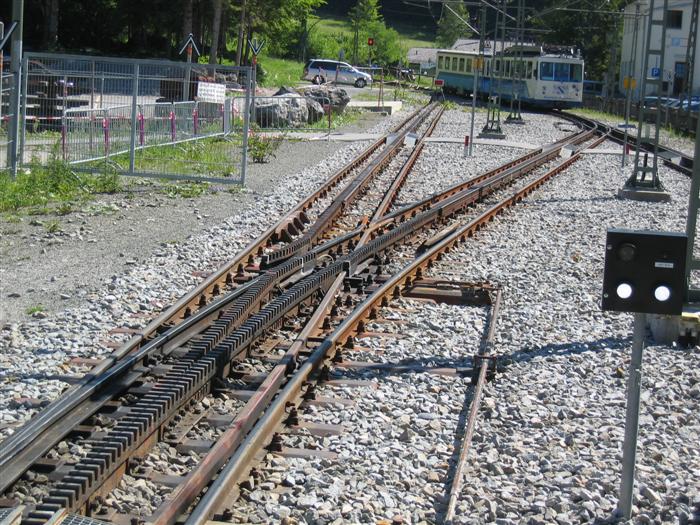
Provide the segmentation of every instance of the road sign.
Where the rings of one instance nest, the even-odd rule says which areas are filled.
[[[434,81],[434,85],[437,87],[442,87],[444,84],[444,80],[442,79],[435,79]]]
[[[367,44],[369,45],[367,46],[373,46],[374,44],[374,38],[368,38]]]
[[[195,43],[192,32],[191,34],[190,32],[178,54],[181,55],[187,50],[188,56],[191,56],[193,49],[196,54],[199,58],[200,53]]]
[[[259,41],[257,38],[253,38],[255,39],[249,39],[248,42],[249,45],[253,54],[253,55],[257,56],[265,45],[265,41],[264,39]]]
[[[660,76],[660,68],[654,67],[651,70],[651,77],[654,78],[659,78]]]

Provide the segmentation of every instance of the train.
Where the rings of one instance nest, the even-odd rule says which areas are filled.
[[[563,47],[547,47],[532,45],[512,45],[494,55],[488,47],[481,56],[475,51],[467,51],[455,49],[440,49],[437,53],[436,79],[443,81],[443,90],[460,94],[473,93],[475,73],[478,66],[478,94],[485,97],[493,86],[494,94],[499,94],[502,101],[509,101],[515,94],[524,104],[538,108],[549,109],[563,109],[580,106],[583,94],[584,62],[578,51]],[[523,70],[522,75],[518,75],[520,66]],[[521,56],[522,66],[518,65]]]

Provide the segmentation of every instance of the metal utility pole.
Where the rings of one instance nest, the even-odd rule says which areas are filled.
[[[603,106],[603,111],[608,111],[615,91],[616,81],[615,83],[616,74],[618,70],[618,23],[619,19],[615,17],[614,31],[611,38],[612,41],[610,58],[605,78],[605,86]]]
[[[700,210],[700,162],[694,162],[689,201],[686,227],[686,231],[688,242],[685,271],[686,271],[685,281],[687,288],[687,294],[686,298],[687,302],[694,303],[700,302],[700,288],[691,286],[691,272],[700,270],[700,259],[696,258],[694,249],[697,236],[697,226],[698,214]],[[700,159],[700,117],[697,122],[695,149],[695,159]]]
[[[640,401],[642,370],[642,360],[646,322],[646,313],[634,313],[634,326],[632,356],[629,368],[625,429],[625,437],[623,447],[623,464],[622,477],[618,510],[625,520],[629,520],[631,516],[636,458]]]
[[[516,35],[516,59],[514,63],[515,71],[514,78],[511,82],[511,92],[510,109],[509,114],[506,119],[506,123],[510,123],[525,124],[521,114],[521,106],[520,91],[523,86],[524,66],[523,53],[524,55],[524,0],[518,0],[517,10]]]
[[[479,35],[480,37],[477,58],[473,63],[473,75],[472,104],[470,130],[469,139],[470,137],[468,155],[472,156],[473,152],[475,115],[476,101],[478,96],[479,78],[479,74],[484,65],[484,52],[485,36],[486,14],[486,5],[482,3],[480,12]]]
[[[640,7],[637,3],[635,10],[634,26],[632,40],[630,67],[626,78],[624,81],[626,93],[625,108],[625,120],[624,137],[622,159],[622,167],[626,167],[627,155],[628,133],[632,94],[636,85],[636,73],[635,75],[638,38],[638,28],[640,21]]]
[[[686,128],[690,128],[691,122],[691,99],[694,79],[694,68],[695,64],[699,13],[700,9],[700,3],[695,0],[692,5],[691,17],[689,31],[685,63],[685,74],[683,90],[682,102],[687,98],[688,103],[685,112],[685,116]]]
[[[12,178],[16,177],[18,165],[18,153],[20,122],[20,107],[21,75],[23,32],[24,0],[13,0],[12,9],[12,21],[18,23],[11,37],[11,73],[13,77],[13,88],[10,93],[10,98],[8,110],[8,114],[10,117],[8,129],[8,148],[7,157]]]
[[[642,189],[661,192],[663,188],[658,177],[658,149],[661,120],[660,99],[663,89],[665,44],[666,38],[666,22],[668,6],[668,0],[662,0],[661,18],[655,17],[655,8],[656,0],[649,0],[649,10],[642,71],[640,94],[641,102],[639,106],[637,144],[635,151],[634,169],[632,174],[625,185],[625,189]],[[654,132],[653,139],[649,141],[652,149],[652,158],[648,159],[648,154],[642,151],[642,130],[645,123],[645,117],[648,112],[644,107],[647,84],[656,88],[657,108],[654,112]],[[653,41],[652,35],[654,28],[659,28],[660,40]],[[650,61],[655,58],[655,62]]]
[[[497,51],[499,20],[499,16],[502,15],[502,30],[501,35],[502,43],[501,58],[503,55],[503,49],[505,45],[505,25],[506,23],[505,0],[501,0],[501,10],[496,9],[496,14],[490,71],[489,92],[489,98],[487,110],[487,121],[479,136],[483,138],[493,138],[504,139],[505,135],[502,130],[500,119],[500,99],[501,77],[502,73],[501,68],[496,68],[497,60]]]

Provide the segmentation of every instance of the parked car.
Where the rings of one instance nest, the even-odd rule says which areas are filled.
[[[316,84],[324,83],[328,81],[333,81],[346,84],[351,84],[361,88],[372,82],[372,77],[368,74],[360,71],[346,63],[332,60],[318,59],[313,59],[308,61],[304,68],[302,80],[308,80]]]

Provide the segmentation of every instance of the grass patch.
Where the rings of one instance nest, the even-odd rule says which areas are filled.
[[[610,113],[605,112],[597,110],[586,108],[573,108],[575,109],[566,110],[571,113],[598,120],[604,120],[616,122],[624,122],[624,117]],[[630,115],[629,123],[635,125],[639,122]]]
[[[152,147],[137,151],[135,159],[135,170],[147,173],[182,174],[223,177],[232,177],[238,173],[240,165],[240,138],[214,137],[206,139],[171,145]],[[129,165],[129,155],[127,153],[110,157],[110,163],[116,168],[127,170]],[[99,161],[103,166],[105,161]]]
[[[167,183],[161,188],[161,192],[171,198],[195,198],[200,196],[207,192],[209,185],[203,181],[203,183],[187,181],[185,181],[178,183]]]
[[[399,32],[401,45],[407,48],[416,47],[436,47],[435,36],[429,31],[394,22],[388,22],[385,20],[387,26]],[[341,35],[352,39],[353,35],[349,18],[335,15],[331,15],[323,13],[322,18],[316,25],[314,29],[321,35],[330,37],[336,35]],[[349,58],[350,50],[346,50],[346,59]],[[308,57],[311,58],[326,58],[330,59],[334,57]]]
[[[44,228],[46,229],[47,233],[56,233],[62,231],[62,226],[60,221],[56,220],[52,220],[44,224]]]
[[[39,304],[38,305],[32,306],[26,309],[26,314],[31,315],[35,314],[36,313],[45,311],[45,307],[43,305]]]
[[[68,165],[60,161],[52,160],[45,167],[33,162],[28,169],[20,171],[14,180],[8,173],[0,173],[0,212],[15,212],[19,210],[31,208],[29,214],[44,214],[52,212],[50,206],[54,204],[63,204],[78,200],[86,200],[96,193],[112,193],[120,190],[121,186],[118,176],[114,173],[95,175],[74,172]]]
[[[304,64],[298,61],[287,59],[272,57],[264,55],[259,57],[259,61],[266,73],[263,80],[259,84],[265,87],[292,86],[296,86],[300,83]]]

